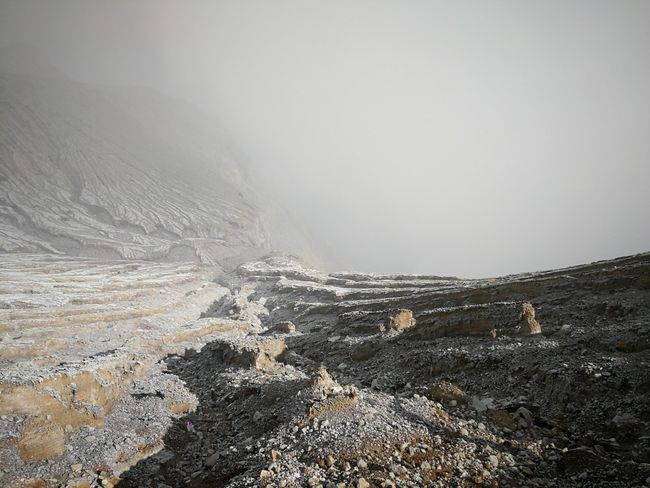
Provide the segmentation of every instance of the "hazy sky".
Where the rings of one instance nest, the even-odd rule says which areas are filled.
[[[332,266],[382,272],[394,271],[482,276],[555,267],[650,250],[650,1],[519,1],[309,1],[305,0],[103,1],[0,0],[0,46],[28,42],[71,78],[113,84],[142,84],[181,97],[216,115],[245,152],[259,177],[310,232]]]

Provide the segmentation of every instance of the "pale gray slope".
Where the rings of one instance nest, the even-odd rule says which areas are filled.
[[[271,247],[269,232],[262,216],[272,207],[252,186],[231,145],[220,135],[215,123],[192,106],[143,88],[108,87],[26,75],[0,74],[0,252],[46,252],[121,258],[193,260],[214,264],[268,251]]]

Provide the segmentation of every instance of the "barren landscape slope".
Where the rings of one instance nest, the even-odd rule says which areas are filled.
[[[203,265],[115,261],[13,253],[0,264],[0,486],[90,487],[338,487],[612,487],[648,486],[650,474],[650,255],[646,254],[557,270],[476,281],[447,277],[320,272],[288,256],[277,255],[246,263],[213,281]]]
[[[93,257],[185,261],[197,261],[214,264],[269,247],[269,233],[262,214],[270,207],[253,187],[232,145],[220,132],[215,122],[190,105],[143,88],[102,86],[26,75],[0,74],[0,251],[44,252]]]
[[[236,151],[214,124],[194,108],[145,89],[92,85],[28,75],[0,75],[0,486],[41,488],[298,487],[335,488],[414,487],[650,487],[650,253],[553,270],[485,279],[464,279],[442,276],[324,272],[282,251],[282,237],[295,250],[309,251],[298,234],[247,175]]]

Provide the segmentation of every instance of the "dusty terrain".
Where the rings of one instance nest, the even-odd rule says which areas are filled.
[[[27,480],[49,479],[48,483],[55,486],[76,471],[70,467],[82,461],[87,468],[108,465],[111,472],[119,472],[139,457],[158,449],[171,412],[182,413],[193,407],[195,399],[175,377],[161,375],[158,361],[170,354],[182,354],[187,348],[230,334],[243,334],[239,325],[208,318],[197,320],[202,311],[227,290],[212,282],[214,270],[193,264],[157,264],[145,262],[112,262],[41,255],[13,254],[1,256],[0,265],[0,486],[24,486]],[[146,395],[157,388],[165,391],[165,402],[159,406],[163,413],[146,407]],[[148,388],[144,397],[139,397],[138,388]]]
[[[650,254],[553,271],[482,280],[421,276],[390,276],[320,273],[282,255],[246,264],[212,282],[208,267],[117,262],[107,263],[37,256],[3,258],[2,270],[0,432],[0,484],[8,486],[118,486],[122,487],[233,486],[571,486],[637,487],[650,485],[650,327]]]

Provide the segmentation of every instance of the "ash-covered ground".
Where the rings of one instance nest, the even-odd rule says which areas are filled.
[[[484,280],[463,280],[449,277],[348,274],[327,274],[305,267],[292,257],[276,256],[245,264],[211,284],[204,281],[200,266],[193,271],[200,299],[185,289],[174,311],[183,310],[182,296],[192,300],[195,315],[204,302],[201,318],[190,313],[175,324],[151,315],[148,328],[130,328],[139,348],[134,355],[128,341],[83,358],[70,358],[65,369],[54,365],[58,353],[36,352],[30,361],[41,364],[38,377],[23,379],[3,375],[0,399],[0,484],[8,486],[231,487],[531,486],[638,487],[650,485],[650,253],[560,270]],[[10,318],[3,331],[2,352],[15,347],[21,333]],[[122,373],[110,374],[92,365],[109,357],[121,360]],[[39,395],[39,406],[25,407],[32,391]],[[16,301],[7,300],[3,314],[17,307]],[[56,310],[59,304],[38,305]]]

